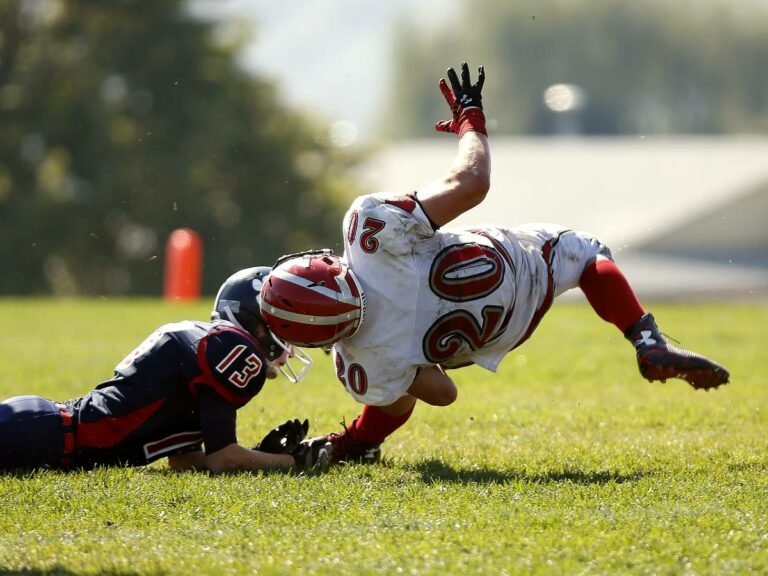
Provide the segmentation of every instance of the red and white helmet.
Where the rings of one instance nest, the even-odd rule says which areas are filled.
[[[272,332],[280,338],[292,344],[310,347],[328,346],[341,339],[355,334],[364,321],[365,301],[362,289],[353,272],[342,259],[326,249],[282,257],[265,280],[261,290],[261,314]]]

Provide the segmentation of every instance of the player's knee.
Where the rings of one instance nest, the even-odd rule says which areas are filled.
[[[446,375],[442,369],[438,366],[420,368],[415,379],[408,390],[410,395],[428,404],[436,406],[446,406],[454,402],[457,396],[457,390],[455,384],[450,377]]]
[[[451,386],[445,386],[431,396],[427,401],[430,404],[436,406],[447,406],[453,403],[457,399],[458,393],[456,386],[451,383]]]
[[[456,387],[454,385],[446,395],[445,398],[445,403],[442,405],[445,406],[452,404],[456,400],[458,395],[458,391]]]

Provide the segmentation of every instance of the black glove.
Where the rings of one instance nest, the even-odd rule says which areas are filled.
[[[302,440],[306,437],[309,427],[308,418],[301,422],[297,419],[293,419],[285,422],[273,429],[255,446],[251,449],[259,451],[276,454],[288,454],[294,452],[299,446]]]
[[[452,111],[452,120],[443,121],[436,124],[436,130],[443,132],[452,132],[461,136],[468,131],[477,131],[487,135],[484,114],[482,108],[482,89],[485,79],[484,67],[480,66],[478,70],[478,78],[476,84],[471,84],[469,69],[467,63],[462,63],[461,70],[461,83],[453,67],[447,70],[447,75],[451,85],[450,89],[445,80],[441,78],[439,85],[440,89]]]
[[[295,470],[300,471],[316,468],[324,472],[331,463],[333,450],[333,445],[329,442],[325,436],[319,436],[306,440],[302,441],[292,453],[295,463]]]

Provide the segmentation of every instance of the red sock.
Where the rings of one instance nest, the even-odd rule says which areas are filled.
[[[413,411],[413,407],[402,415],[393,416],[386,413],[379,407],[365,405],[360,416],[354,420],[349,429],[353,434],[353,438],[366,444],[375,445],[381,444],[383,440],[404,424],[409,418]]]
[[[603,319],[615,325],[624,332],[646,313],[636,295],[623,274],[613,261],[603,258],[598,258],[584,269],[580,279],[580,286],[590,304],[598,315]]]

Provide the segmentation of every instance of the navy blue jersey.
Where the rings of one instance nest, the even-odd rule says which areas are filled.
[[[265,356],[258,342],[248,333],[226,322],[213,323],[185,321],[166,325],[157,329],[116,367],[114,377],[98,386],[86,396],[67,403],[74,415],[76,429],[74,459],[75,465],[113,464],[142,465],[162,457],[200,447],[215,431],[205,431],[206,423],[223,421],[204,417],[207,404],[218,404],[231,411],[231,441],[237,441],[234,432],[234,411],[245,404],[261,390],[266,376]]]

